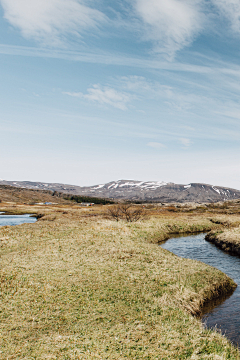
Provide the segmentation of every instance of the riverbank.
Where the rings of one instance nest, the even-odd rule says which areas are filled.
[[[220,297],[212,302],[208,303],[206,307],[204,307],[202,321],[206,324],[208,328],[213,328],[217,327],[219,329],[235,344],[240,344],[240,305],[239,301],[240,293],[240,279],[239,275],[240,271],[240,257],[234,256],[224,251],[222,251],[212,244],[204,239],[206,234],[202,233],[197,235],[188,235],[187,237],[173,238],[161,244],[163,248],[170,251],[179,256],[196,260],[201,261],[218,269],[226,274],[235,281],[238,286],[233,293],[226,296]]]
[[[102,209],[80,209],[64,207],[55,208],[45,207],[43,216],[34,224],[0,228],[1,282],[2,291],[0,321],[2,338],[0,358],[22,359],[26,358],[49,359],[191,359],[239,359],[239,353],[226,338],[216,332],[204,329],[202,324],[193,314],[198,314],[206,301],[235,288],[234,282],[220,271],[199,262],[180,258],[156,245],[174,233],[196,232],[206,229],[219,230],[222,225],[214,223],[204,216],[174,214],[154,216],[137,223],[115,222],[104,218]]]
[[[214,244],[219,248],[223,250],[231,253],[236,255],[240,255],[240,227],[239,226],[229,229],[225,229],[217,231],[212,231],[207,234],[205,238],[208,241]]]

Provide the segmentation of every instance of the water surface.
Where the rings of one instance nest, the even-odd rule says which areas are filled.
[[[25,223],[34,223],[38,220],[34,217],[29,217],[31,216],[30,214],[20,215],[3,215],[3,213],[0,213],[0,226],[2,226],[11,225],[9,226],[18,225]]]
[[[219,249],[214,245],[204,240],[206,234],[199,234],[191,236],[172,238],[166,241],[161,247],[168,250],[181,257],[199,260],[220,270],[227,274],[230,277],[239,285],[232,295],[225,300],[221,299],[221,303],[209,311],[207,314],[203,315],[203,321],[207,326],[212,328],[216,326],[218,328],[235,344],[240,345],[240,257],[228,254]]]

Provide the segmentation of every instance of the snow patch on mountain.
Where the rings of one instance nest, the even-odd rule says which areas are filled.
[[[218,193],[220,196],[221,192],[220,191],[213,186],[212,185],[212,189]]]
[[[115,189],[119,188],[121,189],[125,188],[136,189],[142,190],[140,189],[146,189],[154,190],[166,185],[169,183],[161,181],[150,181],[146,182],[140,181],[133,181],[117,180],[119,181],[109,183],[104,185],[99,185],[95,187],[92,188],[95,190],[97,190],[101,188],[111,189]]]
[[[92,189],[97,190],[102,188],[106,185],[105,184],[101,184],[97,186]]]

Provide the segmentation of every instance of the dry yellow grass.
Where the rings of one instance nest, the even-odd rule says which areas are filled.
[[[217,231],[212,231],[207,235],[206,239],[214,244],[223,250],[226,251],[239,255],[240,255],[240,226],[235,226],[237,227],[233,227]]]
[[[137,223],[115,222],[97,216],[97,209],[81,209],[61,207],[57,209],[44,208],[45,215],[36,223],[17,226],[0,228],[1,282],[1,302],[0,311],[1,346],[0,359],[151,359],[239,359],[239,353],[223,336],[218,333],[204,329],[200,321],[191,315],[197,313],[205,301],[218,293],[233,288],[234,284],[228,277],[219,271],[199,262],[179,258],[154,244],[166,238],[170,232],[181,232],[215,228],[220,227],[206,218],[190,216],[160,216]],[[42,212],[42,208],[30,209]]]

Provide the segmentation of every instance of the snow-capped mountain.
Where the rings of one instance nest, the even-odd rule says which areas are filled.
[[[41,190],[47,190],[70,194],[105,198],[122,199],[128,199],[134,201],[159,202],[215,202],[236,199],[240,199],[240,191],[234,189],[198,183],[193,183],[185,185],[155,181],[147,181],[147,182],[131,180],[120,180],[98,185],[86,187],[54,183],[31,182],[25,181],[21,182],[17,181],[8,181],[0,180],[0,185],[9,185],[23,188]]]
[[[160,187],[168,184],[165,182],[160,182],[152,181],[154,182],[149,181],[149,182],[136,181],[130,180],[132,181],[126,180],[119,180],[119,181],[107,183],[108,184],[97,185],[96,187],[92,187],[92,191],[103,189],[111,190],[116,189],[126,189],[130,190],[132,189],[151,190],[155,190]]]

